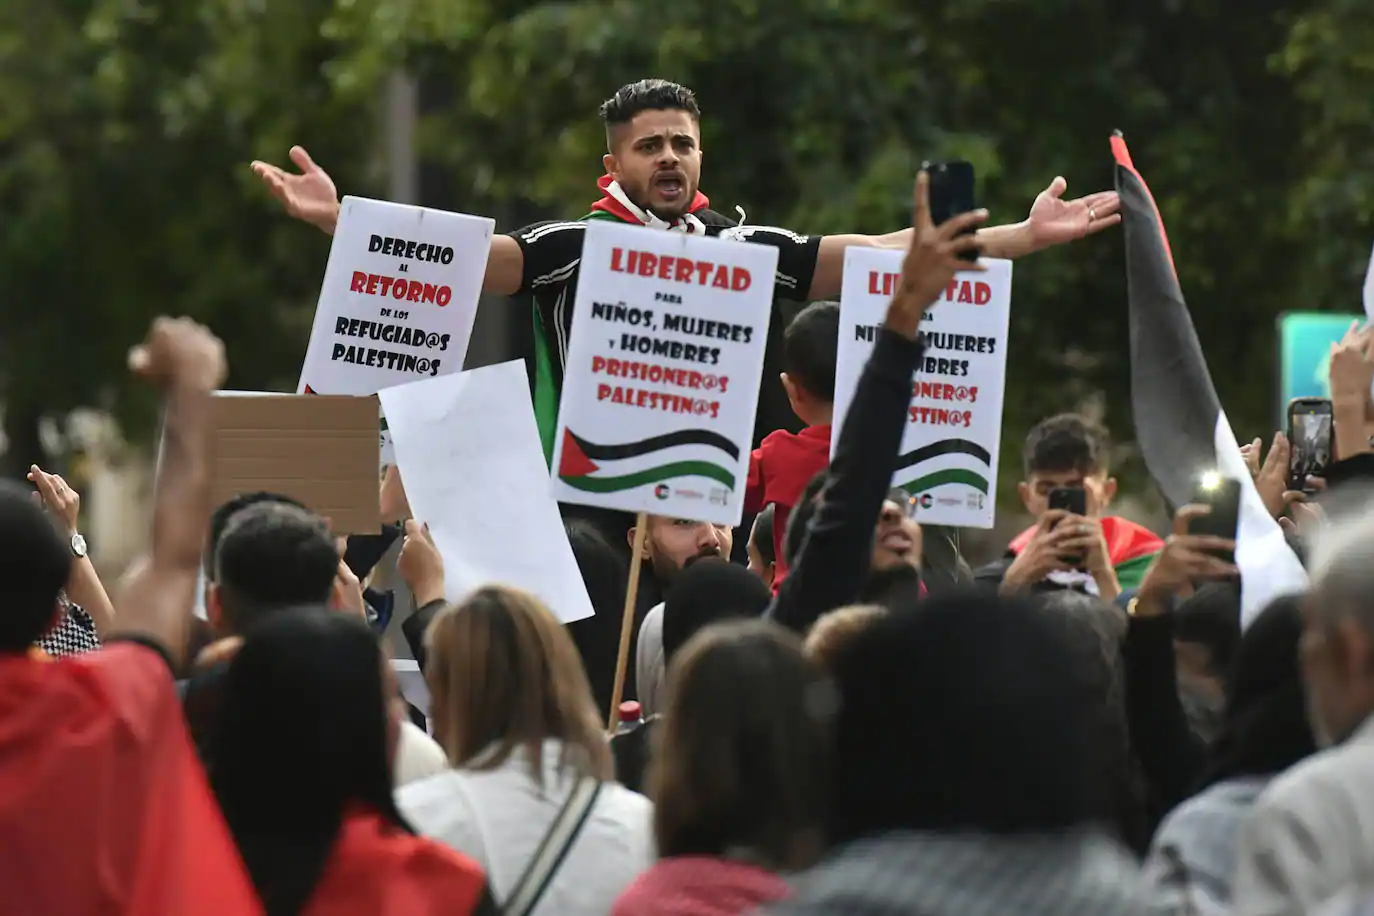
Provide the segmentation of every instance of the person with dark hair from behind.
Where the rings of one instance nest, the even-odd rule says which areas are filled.
[[[1228,695],[1220,733],[1208,752],[1208,764],[1194,795],[1172,811],[1156,832],[1144,870],[1152,912],[1160,914],[1229,912],[1241,824],[1264,788],[1277,775],[1315,752],[1316,746],[1307,717],[1306,698],[1298,659],[1302,625],[1298,596],[1277,599],[1256,618],[1241,637],[1228,685]]]
[[[1037,595],[1036,600],[1048,618],[1059,623],[1069,648],[1077,658],[1074,669],[1083,678],[1084,688],[1099,700],[1090,726],[1091,758],[1097,770],[1096,777],[1108,791],[1108,823],[1119,840],[1141,857],[1148,849],[1153,825],[1148,816],[1146,783],[1133,751],[1126,709],[1126,674],[1121,652],[1127,629],[1127,618],[1124,610],[1100,599],[1068,588]]]
[[[753,618],[761,616],[769,606],[772,594],[762,582],[745,568],[720,558],[708,558],[690,564],[675,580],[663,605],[660,650],[652,655],[640,653],[637,676],[641,691],[641,705],[648,717],[641,727],[615,736],[612,741],[618,780],[628,788],[640,792],[656,720],[666,705],[666,672],[675,655],[695,633],[712,623],[735,618]]]
[[[751,455],[744,505],[745,514],[760,512],[770,504],[774,511],[772,550],[776,559],[783,557],[781,547],[788,518],[807,482],[829,463],[840,308],[837,302],[814,302],[802,310],[788,324],[783,339],[781,380],[793,412],[806,426],[797,434],[781,428],[767,435]],[[775,566],[774,591],[788,573],[785,560]]]
[[[1235,549],[1232,540],[1188,533],[1189,522],[1208,511],[1206,506],[1184,506],[1175,515],[1172,532],[1159,555],[1147,571],[1136,594],[1126,605],[1129,622],[1123,652],[1126,674],[1126,706],[1133,744],[1148,783],[1152,822],[1157,823],[1162,816],[1191,794],[1204,770],[1208,755],[1206,741],[1193,729],[1180,691],[1177,607],[1179,595],[1196,588],[1190,600],[1211,601],[1211,583],[1234,581],[1237,569],[1217,553]]]
[[[671,664],[669,705],[650,777],[659,859],[618,897],[611,916],[737,916],[786,897],[790,890],[784,877],[812,866],[823,852],[832,718],[836,705],[833,689],[822,671],[804,657],[797,636],[769,622],[754,620],[712,624],[693,635]]]
[[[578,649],[599,710],[609,710],[618,660],[618,646],[628,573],[623,554],[613,547],[596,525],[584,519],[572,518],[565,521],[565,530],[594,611],[594,616],[565,625]]]
[[[1131,854],[1101,829],[1110,812],[1110,793],[1093,758],[1093,731],[1103,703],[1058,618],[1032,602],[972,592],[906,604],[861,630],[838,658],[835,673],[841,703],[836,722],[829,839],[836,847],[826,861],[798,879],[794,899],[766,912],[791,916],[838,913],[919,913],[923,916],[961,916],[972,912],[1044,916],[1112,916],[1137,913],[1137,867]]]
[[[1071,587],[1114,601],[1122,592],[1138,586],[1143,574],[1164,544],[1154,533],[1125,519],[1105,515],[1118,487],[1110,472],[1107,432],[1078,414],[1061,414],[1039,422],[1028,435],[1023,450],[1025,479],[1017,487],[1026,509],[1037,523],[1012,540],[1005,557],[977,571],[976,577],[1009,592]],[[1081,516],[1048,507],[1054,490],[1083,490],[1085,513]]]
[[[154,482],[151,545],[148,555],[136,562],[115,592],[115,624],[97,651],[58,660],[38,658],[30,646],[58,618],[60,593],[73,565],[70,545],[24,488],[0,482],[0,576],[5,584],[5,609],[0,618],[0,828],[4,848],[0,871],[6,913],[249,916],[260,910],[190,741],[173,686],[173,673],[185,650],[204,533],[211,508],[211,397],[226,375],[221,342],[193,321],[161,318],[154,322],[144,343],[130,351],[130,368],[163,390],[165,425],[162,459]]]
[[[823,484],[812,482],[804,488],[788,528],[800,527],[796,552],[787,554],[791,569],[777,594],[770,613],[775,620],[801,635],[824,613],[852,603],[872,601],[860,595],[868,582],[875,592],[920,591],[921,533],[909,494],[890,491],[892,472],[906,425],[913,373],[921,367],[925,345],[920,337],[921,324],[956,272],[975,268],[959,255],[980,250],[977,236],[970,231],[988,215],[981,210],[956,216],[937,227],[931,221],[928,196],[928,176],[923,171],[916,181],[912,233],[899,284],[859,380]],[[824,489],[808,499],[813,485]]]
[[[361,607],[349,607],[339,577],[347,572],[323,519],[296,503],[261,497],[227,516],[214,559],[214,581],[207,587],[206,606],[208,619],[223,640],[241,640],[258,625],[289,609],[333,603],[340,612],[361,616]],[[224,700],[224,681],[233,649],[219,653],[218,661],[193,673],[184,693],[184,707],[197,745],[208,764],[213,764],[209,738]],[[396,777],[411,782],[445,768],[441,748],[408,720],[400,731],[401,758],[396,766]],[[354,578],[352,604],[361,600]]]
[[[770,503],[756,515],[747,543],[747,568],[772,590],[777,577],[777,560],[779,556],[774,538],[776,518],[774,505]]]
[[[402,714],[396,683],[375,636],[362,620],[319,607],[283,611],[260,620],[247,636],[225,674],[225,696],[212,733],[212,782],[267,916],[340,916],[402,912],[419,916],[455,913],[495,916],[496,911],[481,868],[469,858],[434,841],[418,837],[395,807],[392,766]]]

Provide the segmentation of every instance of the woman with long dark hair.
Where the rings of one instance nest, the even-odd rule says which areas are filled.
[[[399,701],[394,679],[376,637],[363,622],[322,608],[283,612],[252,629],[228,670],[221,712],[212,736],[212,784],[268,916],[357,916],[495,913],[481,869],[471,860],[435,842],[418,837],[394,807],[391,772],[400,721]]]

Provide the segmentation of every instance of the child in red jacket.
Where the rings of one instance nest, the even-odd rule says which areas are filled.
[[[787,327],[784,337],[781,380],[795,415],[808,425],[796,434],[781,429],[770,433],[752,453],[745,502],[745,513],[756,513],[769,504],[776,506],[772,527],[776,564],[773,586],[775,593],[787,573],[783,546],[788,520],[807,482],[828,465],[835,384],[835,369],[839,329],[839,304],[835,302],[816,302],[803,309]]]

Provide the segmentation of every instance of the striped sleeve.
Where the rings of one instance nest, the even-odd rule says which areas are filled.
[[[775,281],[775,298],[793,301],[807,301],[817,263],[821,236],[804,236],[782,228],[762,226],[740,226],[724,229],[719,236],[724,239],[771,245],[780,250]]]
[[[569,282],[575,275],[580,265],[582,247],[587,223],[579,221],[547,221],[528,226],[510,234],[521,248],[523,255],[523,272],[521,286],[515,295],[524,296],[558,289]]]

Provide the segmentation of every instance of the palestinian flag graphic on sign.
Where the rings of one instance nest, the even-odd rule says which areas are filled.
[[[989,479],[992,475],[991,456],[987,449],[977,443],[963,439],[945,439],[919,447],[898,457],[894,471],[903,477],[910,475],[910,479],[900,484],[900,488],[911,494],[918,494],[946,484],[966,484],[987,496],[990,486]],[[948,455],[966,455],[976,467],[972,469],[960,468],[946,468],[923,472],[921,468],[936,459]]]
[[[692,476],[710,479],[733,491],[736,483],[734,471],[708,456],[717,451],[738,462],[740,455],[738,446],[726,437],[709,430],[682,430],[633,442],[617,444],[591,443],[566,428],[558,471],[559,478],[568,485],[585,492],[600,493],[620,492],[651,484],[658,485],[672,479]]]
[[[1247,624],[1272,598],[1306,589],[1306,574],[1276,521],[1267,512],[1251,478],[1216,391],[1180,285],[1164,225],[1151,192],[1135,166],[1119,131],[1111,140],[1125,239],[1129,318],[1131,397],[1136,439],[1148,471],[1168,501],[1175,509],[1192,501],[1203,474],[1215,473],[1241,481],[1242,502],[1236,542],[1236,560],[1242,583],[1242,624]]]

